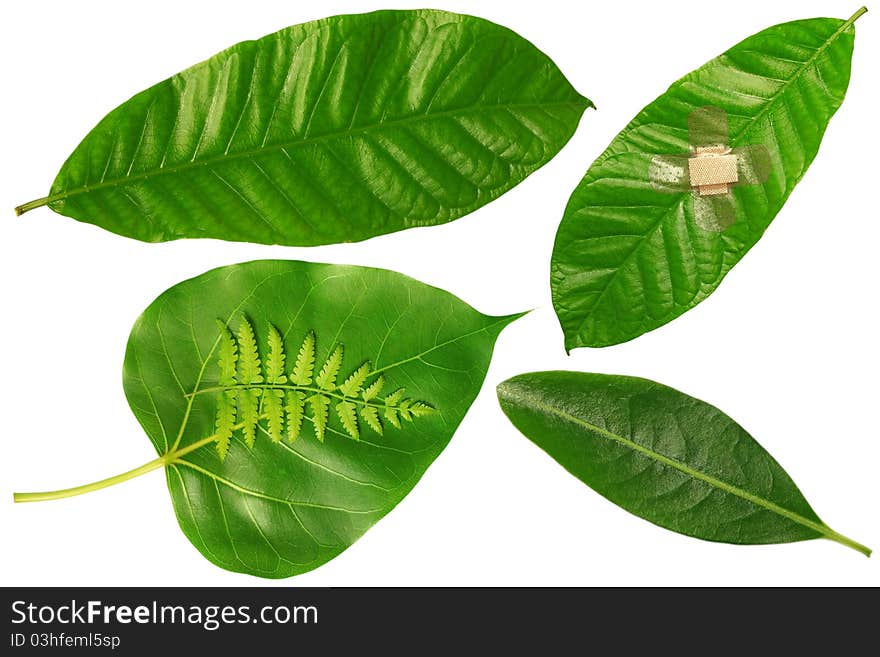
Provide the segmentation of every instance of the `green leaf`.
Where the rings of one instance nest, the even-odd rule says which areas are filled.
[[[497,335],[516,316],[492,317],[481,314],[451,294],[389,270],[287,261],[257,261],[216,269],[172,287],[156,299],[135,323],[126,351],[123,386],[132,409],[156,449],[167,480],[178,521],[185,535],[210,561],[226,569],[272,578],[286,577],[311,570],[340,554],[404,498],[447,444],[482,385]],[[382,377],[393,391],[406,385],[409,397],[437,408],[436,412],[416,418],[415,402],[409,403],[413,421],[400,428],[387,424],[383,436],[378,417],[387,410],[384,401],[344,397],[341,392],[320,390],[313,380],[277,384],[269,381],[266,351],[271,350],[270,327],[277,327],[286,354],[295,352],[309,334],[319,363],[344,344],[344,370],[370,362],[369,385]],[[219,384],[221,346],[229,333],[256,345],[262,383]],[[243,399],[225,459],[217,458],[215,432],[218,407],[232,389]],[[252,437],[242,411],[256,413],[262,398],[262,410]],[[356,408],[360,420],[359,440],[352,440],[352,414]],[[283,421],[274,402],[280,390],[285,391]]]
[[[565,145],[590,102],[577,93],[547,56],[514,32],[479,18],[432,10],[405,10],[338,16],[290,27],[257,40],[242,42],[140,93],[109,113],[83,140],[62,167],[47,197],[18,207],[18,214],[45,204],[60,213],[129,237],[152,242],[194,237],[298,245],[356,241],[412,227],[441,224],[456,219],[499,197],[548,161]]]
[[[828,122],[842,102],[848,85],[854,40],[854,21],[862,11],[847,21],[826,18],[797,21],[771,27],[747,39],[676,82],[665,93],[641,111],[596,160],[570,198],[557,234],[551,262],[551,283],[554,306],[563,329],[566,350],[584,346],[597,347],[625,342],[672,320],[710,296],[730,270],[761,237],[815,157]],[[707,197],[689,188],[665,188],[652,178],[652,166],[670,154],[682,161],[693,154],[695,132],[701,132],[693,113],[706,105],[715,107],[727,114],[726,145],[735,150],[759,149],[765,154],[768,178],[763,183],[745,179],[719,197]],[[727,219],[707,230],[706,215]]]
[[[555,371],[523,374],[501,383],[497,389],[500,405],[514,426],[580,480],[611,501],[634,514],[667,529],[706,540],[740,544],[784,543],[826,537],[870,555],[869,549],[833,531],[819,519],[787,473],[744,429],[715,407],[664,385],[633,377]]]

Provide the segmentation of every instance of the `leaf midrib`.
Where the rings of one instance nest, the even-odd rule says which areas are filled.
[[[848,28],[852,26],[859,13],[842,24],[816,51],[813,55],[800,66],[797,70],[780,88],[776,93],[768,99],[764,107],[753,117],[748,120],[745,127],[729,139],[731,147],[738,145],[738,141],[744,134],[749,134],[753,128],[778,101],[780,96],[826,51]],[[686,197],[682,195],[662,212],[657,220],[640,238],[618,267],[614,271],[590,308],[579,323],[576,335],[580,335],[586,325],[621,272],[642,248],[643,244],[657,232],[670,214],[676,212],[684,202]],[[605,178],[596,178],[589,183],[597,182]],[[693,74],[687,74],[686,78]]]
[[[827,538],[837,540],[835,532],[825,525],[808,519],[773,502],[694,468],[686,464],[643,446],[630,439],[602,428],[550,404],[545,403],[529,395],[520,393],[518,396],[536,409],[558,417],[612,440],[657,462],[673,468],[686,475],[727,493],[735,496],[810,529]]]
[[[349,136],[371,133],[412,123],[425,122],[452,116],[463,116],[483,112],[491,112],[503,110],[554,107],[589,107],[592,103],[582,96],[579,101],[564,101],[545,103],[517,103],[473,106],[429,114],[422,114],[386,122],[371,124],[354,129],[350,129],[268,145],[234,154],[225,154],[201,160],[194,160],[169,167],[161,166],[139,174],[106,180],[90,185],[86,185],[48,196],[44,202],[48,204],[101,189],[126,186],[139,181],[148,180],[189,170],[242,159],[250,159],[268,152],[283,151],[289,148],[305,146]]]
[[[186,459],[180,458],[169,463],[170,466],[182,465],[191,469],[242,494],[279,504],[290,506],[313,508],[357,515],[368,515],[383,512],[383,508],[361,510],[325,505],[316,503],[288,500],[245,487],[208,470]]]

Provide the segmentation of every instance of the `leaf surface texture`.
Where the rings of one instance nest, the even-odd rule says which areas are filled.
[[[551,285],[554,306],[564,332],[566,350],[586,346],[598,347],[624,342],[667,323],[701,302],[714,291],[729,271],[759,239],[814,159],[829,121],[843,101],[849,81],[856,15],[848,21],[826,18],[796,21],[775,26],[750,37],[671,85],[667,91],[641,111],[594,162],[570,198],[557,233],[551,264]],[[727,115],[728,145],[731,149],[765,146],[770,157],[768,178],[765,182],[732,187],[728,198],[736,220],[723,231],[704,230],[696,220],[692,190],[664,194],[648,178],[653,158],[665,154],[687,153],[690,147],[688,118],[697,108],[718,107]]]
[[[481,314],[455,296],[391,271],[370,268],[285,261],[257,261],[216,269],[170,288],[149,306],[133,327],[125,358],[124,387],[130,406],[160,455],[181,453],[166,466],[167,480],[178,521],[185,535],[209,560],[226,569],[275,579],[309,571],[338,555],[405,497],[447,443],[480,389],[499,331],[517,316],[492,317]]]
[[[502,410],[521,432],[576,477],[614,503],[636,515],[667,529],[706,540],[740,544],[784,543],[826,537],[870,555],[870,550],[834,532],[822,522],[780,464],[736,422],[712,405],[658,383],[633,377],[560,371],[520,374],[498,385],[497,391]]]
[[[568,141],[589,101],[576,92],[548,57],[512,31],[482,19],[435,10],[405,10],[338,16],[290,27],[254,41],[242,42],[140,93],[108,114],[85,138],[62,167],[47,198],[18,208],[21,212],[45,202],[57,212],[132,238],[153,242],[196,237],[294,245],[309,245],[355,241],[416,226],[441,224],[463,216],[503,194],[549,160]]]

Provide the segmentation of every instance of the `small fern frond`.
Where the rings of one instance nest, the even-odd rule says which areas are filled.
[[[235,391],[224,391],[219,395],[215,423],[216,448],[221,460],[224,460],[228,452],[232,435],[233,435],[236,417]]]
[[[285,402],[285,411],[287,423],[287,438],[288,442],[293,443],[300,435],[303,423],[305,395],[298,391],[287,391]]]
[[[238,383],[243,384],[251,384],[262,383],[261,364],[253,327],[246,318],[242,318],[238,332]]]
[[[389,395],[385,397],[384,402],[386,406],[393,407],[397,406],[398,402],[402,399],[405,392],[405,388],[400,388]]]
[[[306,334],[289,375],[285,373],[287,358],[283,336],[274,325],[268,324],[265,357],[262,361],[254,327],[247,318],[242,317],[236,333],[221,321],[217,358],[220,388],[215,415],[215,445],[222,461],[231,447],[231,439],[238,431],[248,447],[253,448],[259,431],[265,432],[274,443],[285,439],[292,444],[301,434],[304,421],[309,420],[313,424],[315,437],[323,443],[331,421],[331,403],[334,410],[334,417],[351,439],[360,440],[363,425],[382,436],[387,424],[401,430],[403,423],[437,412],[429,403],[405,396],[405,388],[398,388],[379,401],[387,380],[382,373],[369,383],[373,364],[367,359],[340,384],[338,380],[344,359],[344,345],[337,342],[316,375],[316,334],[311,330]]]
[[[218,320],[218,324],[220,331],[220,340],[218,350],[218,365],[220,372],[218,380],[221,386],[228,386],[235,385],[237,371],[236,366],[238,355],[237,343],[226,325]]]
[[[243,423],[242,432],[245,442],[249,448],[253,447],[255,441],[258,422],[259,422],[259,401],[257,391],[249,389],[243,389],[238,391],[237,397],[238,415],[239,421]]]
[[[316,436],[320,442],[324,441],[325,434],[329,415],[329,408],[330,402],[329,398],[321,394],[314,394],[307,399],[312,412],[311,418],[313,422]]]
[[[291,375],[291,381],[294,385],[303,386],[311,385],[315,363],[316,341],[316,337],[314,331],[309,331],[306,336],[296,358],[294,369]]]
[[[279,442],[282,437],[284,420],[283,419],[283,410],[282,406],[283,394],[281,391],[273,390],[268,390],[263,396],[263,407],[267,419],[268,433],[272,442]]]
[[[363,385],[371,370],[370,362],[366,361],[351,374],[339,387],[344,396],[353,397],[358,395],[362,390]]]
[[[361,417],[368,426],[375,432],[380,435],[384,435],[383,426],[379,418],[377,409],[373,406],[368,406],[364,405],[359,407],[359,412]]]
[[[367,402],[377,397],[384,385],[384,375],[380,375],[365,389],[364,389],[362,397],[364,402]]]
[[[318,387],[324,390],[331,391],[336,388],[336,381],[338,373],[342,364],[344,349],[342,344],[337,344],[336,348],[328,357],[321,370],[315,380]]]
[[[265,365],[266,369],[266,379],[269,384],[283,384],[287,382],[287,378],[285,375],[285,362],[286,358],[283,339],[279,331],[272,325],[270,325],[268,335],[268,352]]]

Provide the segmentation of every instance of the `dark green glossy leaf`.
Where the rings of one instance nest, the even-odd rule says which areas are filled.
[[[740,544],[784,543],[825,537],[869,555],[871,550],[831,530],[817,516],[786,472],[744,429],[717,408],[664,385],[633,377],[558,371],[521,374],[498,385],[497,393],[502,408],[515,427],[575,476],[614,503],[636,515],[668,529],[706,540]]]
[[[848,85],[854,40],[854,21],[862,11],[848,21],[826,18],[798,21],[775,26],[750,37],[673,84],[663,95],[642,110],[595,161],[571,197],[557,234],[551,265],[551,283],[554,305],[564,332],[566,350],[583,346],[597,347],[624,342],[667,323],[704,300],[762,235],[815,157],[828,122],[842,102]],[[756,148],[769,155],[767,175],[729,189],[729,193],[711,199],[691,190],[660,189],[650,174],[657,157],[694,153],[692,113],[708,105],[726,113],[726,145],[735,151]],[[702,218],[708,205],[710,213],[723,210],[726,220],[708,230]]]
[[[257,40],[241,43],[138,94],[106,116],[82,142],[60,170],[48,197],[19,207],[19,213],[47,203],[54,211],[129,237],[152,242],[195,237],[299,245],[357,241],[406,228],[444,223],[465,215],[503,194],[545,163],[568,141],[589,101],[576,92],[549,58],[514,32],[482,19],[440,11],[418,10],[339,16],[290,27]]]

